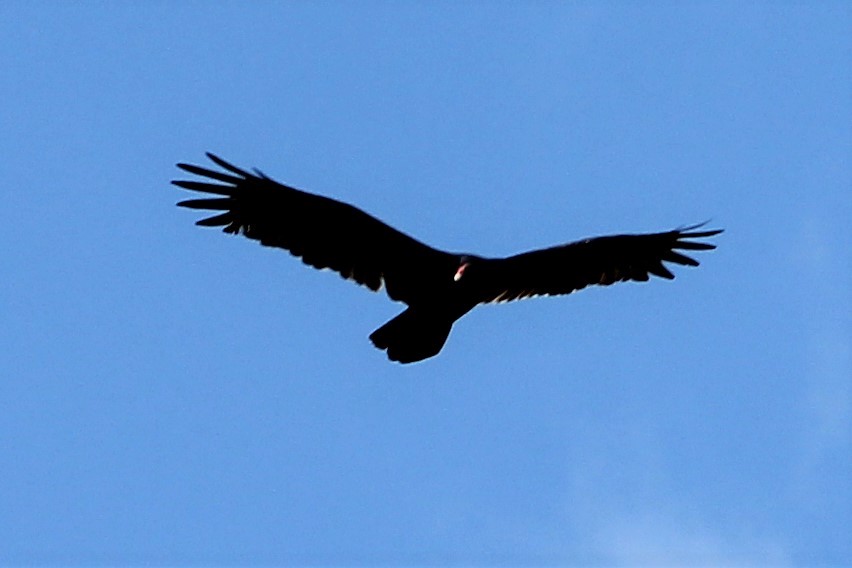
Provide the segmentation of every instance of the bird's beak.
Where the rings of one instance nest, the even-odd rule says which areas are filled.
[[[456,272],[453,278],[454,281],[457,282],[461,279],[464,273],[464,272],[468,266],[468,263],[462,263]]]

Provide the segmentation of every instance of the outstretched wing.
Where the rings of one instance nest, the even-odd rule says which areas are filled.
[[[354,206],[277,183],[257,170],[256,175],[242,170],[207,152],[208,157],[226,172],[221,172],[183,163],[177,165],[183,170],[210,179],[203,181],[174,180],[173,184],[185,189],[213,194],[218,197],[181,201],[178,206],[217,211],[216,215],[197,221],[197,225],[214,227],[221,226],[226,233],[236,234],[240,233],[265,245],[285,249],[305,263],[319,269],[328,268],[376,292],[384,284],[390,298],[412,304],[427,296],[434,283],[451,275],[457,262],[454,256],[430,247],[385,224]]]
[[[598,237],[551,248],[533,251],[495,261],[490,268],[483,302],[508,301],[532,296],[568,294],[591,285],[606,285],[626,281],[648,281],[650,274],[672,280],[674,276],[662,262],[698,267],[697,261],[677,251],[698,251],[715,249],[715,245],[693,240],[715,236],[723,230],[697,231],[703,224],[660,233]]]

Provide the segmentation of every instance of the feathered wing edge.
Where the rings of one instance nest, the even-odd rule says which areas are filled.
[[[219,181],[226,185],[205,182],[185,180],[173,180],[171,183],[184,189],[224,196],[220,198],[191,199],[178,202],[178,206],[194,209],[221,210],[226,212],[196,221],[195,225],[208,227],[225,226],[225,233],[237,234],[241,227],[234,210],[238,204],[233,195],[240,185],[254,177],[269,179],[264,175],[255,176],[231,164],[207,151],[206,156],[213,162],[235,175],[228,174],[186,163],[178,163],[177,167],[189,173]]]
[[[706,221],[701,223],[679,228],[663,235],[671,235],[675,237],[670,249],[662,255],[661,262],[651,263],[646,267],[649,273],[668,279],[673,279],[675,275],[663,266],[662,261],[667,261],[677,264],[695,267],[701,265],[698,261],[688,256],[674,251],[679,250],[702,251],[718,248],[713,244],[693,241],[688,239],[708,238],[722,233],[724,229],[717,229],[702,231],[695,231],[706,225],[710,221]]]

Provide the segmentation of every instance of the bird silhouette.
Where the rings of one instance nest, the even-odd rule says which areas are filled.
[[[389,360],[410,364],[440,353],[455,322],[479,304],[510,301],[535,296],[568,294],[591,285],[609,285],[621,281],[647,281],[651,275],[667,279],[675,278],[662,262],[697,267],[699,262],[677,251],[698,251],[715,249],[715,245],[695,240],[717,236],[722,230],[701,230],[704,223],[658,233],[603,236],[501,258],[490,258],[442,251],[426,245],[349,204],[300,190],[274,181],[259,171],[247,172],[210,153],[206,154],[223,172],[179,162],[179,169],[208,179],[204,181],[176,180],[172,183],[182,188],[216,196],[178,202],[181,207],[217,211],[215,215],[195,222],[199,226],[222,227],[225,233],[241,234],[264,245],[284,249],[316,269],[327,268],[376,292],[383,287],[390,299],[407,304],[408,308],[369,335],[375,347],[386,351]]]

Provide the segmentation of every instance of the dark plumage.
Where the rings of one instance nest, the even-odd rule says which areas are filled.
[[[702,224],[659,233],[599,237],[497,259],[440,251],[420,242],[351,205],[277,183],[260,172],[248,173],[209,153],[208,157],[225,171],[216,171],[188,164],[177,164],[180,169],[209,179],[205,181],[172,181],[179,187],[218,196],[179,202],[182,207],[217,211],[216,215],[197,221],[198,226],[222,226],[225,233],[242,234],[265,245],[283,248],[315,268],[328,268],[376,292],[384,285],[390,299],[406,303],[409,308],[369,335],[372,342],[392,360],[409,364],[435,355],[442,349],[454,322],[480,303],[509,301],[533,296],[567,294],[590,285],[607,285],[623,281],[648,281],[650,274],[668,279],[675,278],[662,262],[698,267],[699,262],[677,251],[697,251],[715,249],[715,245],[693,240],[715,236],[722,230],[699,230]]]

